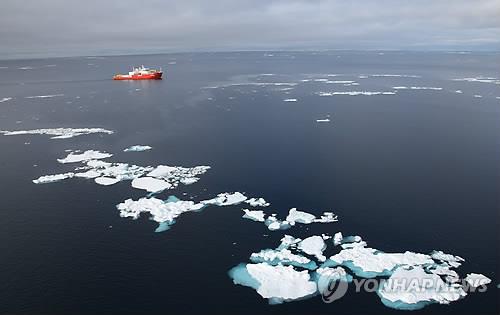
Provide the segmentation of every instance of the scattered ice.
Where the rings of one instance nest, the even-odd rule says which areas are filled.
[[[87,134],[101,133],[108,134],[113,134],[113,131],[100,128],[55,128],[53,129],[38,129],[30,130],[8,131],[4,131],[0,130],[0,134],[9,135],[23,135],[44,134],[52,136],[51,139],[65,139]]]
[[[74,177],[75,175],[74,173],[70,172],[62,174],[50,175],[42,176],[37,179],[33,180],[33,183],[38,184],[48,183],[52,183],[55,182]]]
[[[139,152],[149,150],[153,149],[152,148],[151,146],[143,145],[136,145],[129,147],[123,150],[125,152]]]
[[[51,95],[45,95],[31,96],[24,97],[27,99],[35,99],[40,98],[42,99],[47,98],[51,98],[64,96],[64,94],[53,94]]]
[[[339,221],[336,215],[330,212],[324,212],[319,218],[309,213],[303,211],[299,211],[295,208],[291,208],[285,220],[280,220],[276,218],[276,214],[272,214],[266,217],[263,215],[262,217],[265,221],[259,220],[255,220],[252,211],[246,210],[243,218],[250,219],[254,221],[264,222],[268,229],[272,231],[289,229],[290,228],[298,223],[304,224],[319,223],[329,223]]]
[[[63,164],[68,163],[73,163],[92,160],[102,159],[107,158],[112,156],[112,154],[92,150],[88,150],[80,154],[76,153],[69,153],[66,158],[61,159],[57,159],[58,162]]]
[[[476,82],[481,83],[489,83],[500,84],[500,79],[493,77],[486,77],[480,76],[478,77],[472,77],[455,79],[452,80],[457,81]]]

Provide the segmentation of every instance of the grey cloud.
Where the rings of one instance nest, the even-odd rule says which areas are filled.
[[[129,52],[149,49],[160,51],[267,49],[471,49],[500,50],[500,0],[424,0],[407,1],[395,0],[256,0],[252,1],[232,0],[207,1],[203,0],[142,0],[77,1],[73,0],[2,0],[0,10],[0,54],[30,53],[39,54],[88,54],[106,52]]]

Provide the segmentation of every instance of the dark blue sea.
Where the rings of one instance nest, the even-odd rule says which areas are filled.
[[[385,307],[376,294],[351,292],[335,303],[325,304],[319,297],[272,306],[251,288],[234,285],[226,272],[260,249],[276,247],[285,233],[299,237],[323,233],[362,236],[370,246],[387,252],[415,251],[427,254],[435,249],[463,257],[467,261],[457,270],[459,274],[482,273],[493,280],[485,293],[474,293],[449,305],[432,305],[411,314],[499,314],[500,139],[500,116],[499,53],[325,51],[321,52],[263,52],[193,53],[132,56],[61,58],[24,60],[0,60],[0,99],[10,98],[0,103],[0,130],[25,130],[64,127],[99,127],[115,131],[112,135],[93,134],[58,140],[45,135],[0,136],[0,314],[399,314],[404,312]],[[198,200],[224,192],[240,191],[250,196],[263,197],[272,204],[269,210],[283,216],[294,206],[315,214],[333,210],[339,217],[338,223],[295,226],[291,230],[270,232],[263,224],[242,219],[241,206],[207,208],[202,212],[184,214],[167,232],[155,233],[156,223],[144,216],[137,220],[121,218],[115,206],[126,199],[145,197],[146,192],[132,188],[128,180],[109,186],[97,186],[92,180],[74,179],[36,186],[32,180],[41,176],[74,170],[74,166],[57,163],[70,150],[102,150],[115,155],[107,160],[146,165],[212,166],[199,182],[163,192],[156,197],[165,199],[170,195]],[[111,77],[140,64],[165,70],[162,81],[112,81]],[[320,96],[320,92],[392,91],[396,94]],[[135,144],[152,145],[151,151],[126,153],[121,150]],[[324,80],[354,81],[360,85],[328,83]],[[410,89],[414,86],[442,89]],[[487,82],[455,79],[474,78]],[[315,121],[328,117],[329,123]]]

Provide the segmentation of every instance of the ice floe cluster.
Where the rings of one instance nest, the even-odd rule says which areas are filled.
[[[52,136],[51,139],[65,139],[83,135],[99,133],[108,134],[113,134],[113,131],[101,128],[54,128],[52,129],[42,129],[26,130],[8,131],[0,130],[0,134],[8,136],[19,135],[33,135],[38,134],[43,135],[48,135]]]
[[[62,163],[84,162],[82,166],[77,167],[74,172],[51,175],[46,175],[32,181],[38,184],[54,182],[75,177],[80,178],[93,179],[98,184],[105,185],[109,185],[126,180],[131,180],[132,187],[156,193],[168,189],[172,189],[181,184],[187,185],[195,183],[199,180],[198,176],[203,174],[211,168],[208,166],[203,166],[187,167],[160,165],[155,167],[131,165],[124,163],[107,162],[98,160],[112,156],[110,153],[102,153],[98,151],[90,150],[80,154],[70,153],[66,158],[57,160]]]
[[[277,219],[277,214],[274,213],[266,217],[265,213],[261,210],[255,210],[243,209],[244,214],[243,218],[252,220],[258,222],[262,222],[266,225],[268,229],[272,231],[277,230],[285,230],[290,228],[298,223],[300,224],[323,223],[328,223],[337,222],[338,220],[337,216],[331,212],[324,212],[319,219],[314,215],[307,212],[297,210],[296,208],[291,208],[288,213],[288,214],[284,220]]]
[[[461,266],[463,258],[437,251],[428,254],[424,254],[407,251],[402,253],[387,253],[371,248],[358,236],[343,237],[341,233],[336,233],[333,238],[326,235],[315,235],[302,239],[286,235],[282,239],[280,245],[274,249],[265,249],[250,255],[250,263],[242,263],[230,269],[229,274],[235,284],[250,287],[272,304],[299,300],[325,293],[331,281],[349,282],[362,279],[379,279],[379,284],[375,289],[383,304],[391,308],[409,310],[419,309],[431,304],[448,304],[465,297],[470,289],[488,284],[492,280],[481,274],[470,273],[463,280],[453,269]],[[331,250],[335,253],[328,258],[325,253],[327,244],[331,245]]]

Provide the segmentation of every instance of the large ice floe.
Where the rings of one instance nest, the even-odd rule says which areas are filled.
[[[331,212],[325,212],[318,218],[314,215],[307,212],[297,210],[296,208],[291,208],[288,213],[287,217],[283,220],[277,219],[277,214],[273,214],[266,216],[263,211],[259,210],[255,210],[243,209],[244,213],[243,218],[248,219],[259,222],[263,222],[267,227],[270,231],[279,230],[285,230],[297,224],[325,223],[329,223],[338,221],[337,216]]]
[[[221,193],[214,198],[198,202],[181,200],[174,196],[170,196],[167,200],[163,200],[153,197],[145,197],[138,200],[128,199],[116,206],[120,213],[120,217],[129,217],[133,219],[138,219],[142,213],[150,213],[150,219],[160,224],[155,232],[162,232],[169,229],[171,225],[175,224],[178,217],[186,212],[199,211],[206,207],[211,205],[220,206],[228,206],[240,204],[248,198],[239,192],[233,193]]]
[[[19,135],[28,135],[43,134],[52,136],[51,139],[65,139],[88,134],[100,133],[109,134],[113,134],[113,131],[101,128],[53,128],[51,129],[42,129],[26,130],[8,131],[0,130],[0,134],[8,136]]]
[[[112,154],[104,152],[101,152],[93,150],[88,150],[82,153],[76,153],[72,152],[68,154],[65,158],[56,160],[60,163],[73,163],[85,161],[101,159],[108,158],[112,156]]]
[[[392,308],[406,310],[416,310],[431,304],[448,304],[466,296],[469,287],[476,288],[488,284],[492,280],[481,274],[469,274],[460,282],[460,276],[452,269],[459,267],[464,258],[437,251],[428,254],[424,254],[407,251],[403,253],[385,253],[377,249],[369,248],[359,235],[344,237],[341,232],[334,234],[333,241],[326,235],[316,235],[303,239],[295,238],[286,234],[281,240],[281,244],[275,249],[264,249],[249,256],[250,263],[242,263],[229,270],[229,276],[235,284],[250,287],[272,304],[293,301],[311,297],[317,294],[324,294],[330,286],[331,281],[351,282],[355,278],[360,281],[369,278],[379,279],[378,285],[371,290],[376,292],[384,305]],[[325,252],[328,242],[337,253],[326,259]]]

